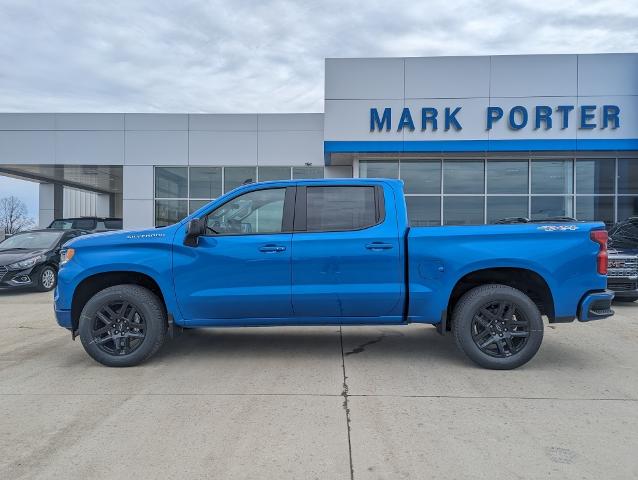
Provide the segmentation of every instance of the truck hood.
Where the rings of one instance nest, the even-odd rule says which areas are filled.
[[[17,248],[15,249],[0,250],[0,266],[5,266],[13,263],[31,258],[38,255],[45,254],[49,251],[45,249],[19,249]]]
[[[79,237],[66,243],[65,247],[79,248],[106,245],[120,244],[133,246],[139,242],[156,242],[161,243],[172,240],[175,231],[179,226],[180,223],[166,227],[134,231],[126,231],[118,230],[91,234]]]

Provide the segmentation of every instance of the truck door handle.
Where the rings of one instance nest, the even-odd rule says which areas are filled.
[[[393,245],[388,243],[378,242],[373,242],[366,245],[366,248],[370,250],[376,251],[377,250],[383,250],[392,249]]]
[[[260,247],[259,246],[259,251],[266,253],[269,253],[282,252],[286,250],[286,246],[276,245],[265,245]]]

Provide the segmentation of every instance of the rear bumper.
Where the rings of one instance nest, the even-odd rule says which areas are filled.
[[[606,290],[601,292],[588,293],[581,301],[578,312],[578,320],[584,322],[607,318],[613,315],[614,312],[611,308],[611,304],[614,297],[614,292],[610,290]]]

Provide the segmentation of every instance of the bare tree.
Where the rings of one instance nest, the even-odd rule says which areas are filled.
[[[35,223],[33,219],[28,216],[28,212],[25,203],[15,196],[0,198],[0,231],[4,231],[5,234],[13,234],[32,227]]]

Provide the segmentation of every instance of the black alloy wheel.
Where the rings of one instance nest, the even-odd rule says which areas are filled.
[[[504,300],[490,301],[479,308],[472,319],[471,328],[472,339],[479,349],[486,354],[498,358],[508,357],[522,351],[527,343],[530,334],[529,330],[530,326],[529,321],[522,312],[514,303]]]
[[[115,301],[104,305],[96,312],[92,327],[92,340],[101,350],[110,355],[128,355],[141,346],[146,335],[146,323],[144,317],[140,314],[135,306],[126,301]]]
[[[85,304],[79,318],[78,331],[84,349],[93,359],[102,364],[113,367],[128,367],[140,364],[156,353],[165,341],[167,329],[167,312],[164,304],[159,296],[145,287],[133,284],[122,284],[106,288],[93,295]]]
[[[530,297],[521,291],[510,286],[498,284],[487,284],[473,288],[463,295],[455,305],[452,315],[452,328],[458,346],[465,355],[480,366],[491,369],[513,369],[527,363],[537,352],[542,342],[544,326],[541,314],[538,307]]]

